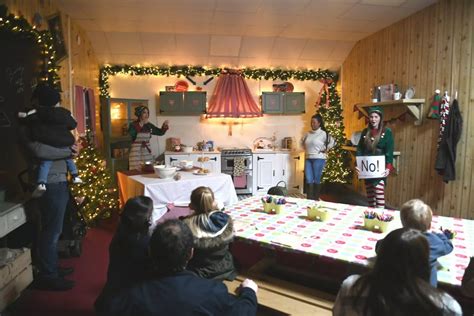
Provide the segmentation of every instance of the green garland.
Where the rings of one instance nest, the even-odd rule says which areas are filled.
[[[109,97],[109,76],[119,74],[127,74],[133,76],[151,75],[156,76],[175,76],[179,77],[184,76],[214,76],[218,75],[225,69],[221,68],[208,68],[200,66],[147,66],[116,65],[110,66],[101,66],[99,78],[100,94],[103,97]],[[240,70],[244,78],[259,80],[287,80],[294,79],[302,81],[310,80],[315,81],[323,79],[328,79],[337,80],[337,74],[326,70],[286,70],[282,69],[246,68]]]
[[[57,61],[55,56],[56,52],[53,46],[53,38],[51,33],[49,30],[41,31],[37,30],[35,26],[31,26],[27,20],[23,17],[19,17],[8,13],[8,8],[4,5],[0,5],[0,32],[14,35],[15,37],[33,40],[38,45],[43,63],[41,72],[39,75],[39,82],[46,82],[51,86],[61,91],[60,78],[57,71],[61,68],[57,65]]]

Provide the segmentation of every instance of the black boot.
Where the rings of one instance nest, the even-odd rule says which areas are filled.
[[[306,191],[306,198],[311,200],[315,199],[313,198],[314,196],[314,184],[312,183],[307,183],[306,186],[307,190]]]
[[[321,188],[321,184],[314,184],[313,194],[313,198],[312,199],[317,201],[320,200],[320,194]]]

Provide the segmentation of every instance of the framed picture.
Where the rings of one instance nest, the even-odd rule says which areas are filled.
[[[67,55],[66,47],[63,34],[60,14],[58,13],[48,18],[48,24],[53,40],[53,46],[56,52],[56,60],[59,61],[66,57]]]

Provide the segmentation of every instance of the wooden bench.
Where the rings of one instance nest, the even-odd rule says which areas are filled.
[[[335,296],[331,294],[312,288],[270,276],[265,273],[265,268],[269,266],[269,261],[263,260],[262,262],[253,267],[249,270],[242,273],[233,281],[224,281],[230,293],[235,293],[243,280],[249,278],[255,281],[259,287],[257,295],[259,306],[275,311],[279,312],[279,314],[296,315],[332,315],[332,308],[335,300]]]

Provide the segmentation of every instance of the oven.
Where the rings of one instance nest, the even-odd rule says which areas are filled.
[[[252,151],[248,148],[222,148],[221,151],[221,173],[229,174],[232,178],[237,195],[238,194],[252,194],[253,173],[252,162]]]

